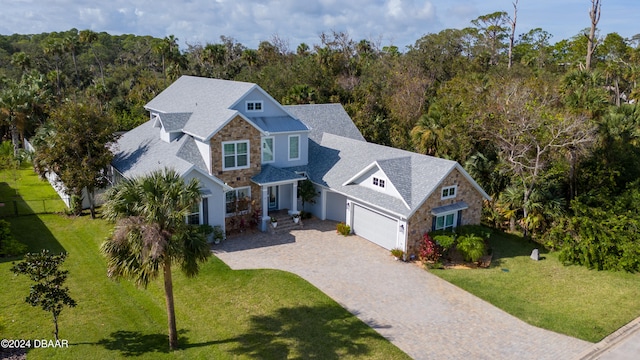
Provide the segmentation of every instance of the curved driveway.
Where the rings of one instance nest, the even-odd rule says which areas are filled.
[[[412,264],[394,261],[387,250],[356,236],[343,237],[335,233],[335,222],[307,221],[304,230],[294,230],[287,234],[275,234],[261,233],[234,237],[214,247],[214,253],[233,269],[252,269],[265,268],[285,270],[297,274],[317,287],[413,358],[424,359],[572,359],[590,347],[591,343],[529,325],[511,315]]]

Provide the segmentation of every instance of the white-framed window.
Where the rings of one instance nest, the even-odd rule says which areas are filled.
[[[246,111],[251,112],[262,112],[263,110],[263,102],[261,101],[247,101],[246,104]]]
[[[457,223],[457,212],[452,212],[454,213],[449,213],[440,215],[435,217],[435,230],[438,230],[451,229],[455,227]]]
[[[223,170],[227,170],[242,169],[249,168],[249,140],[241,140],[243,141],[222,142],[223,160]]]
[[[299,160],[300,158],[300,136],[298,135],[290,135],[288,138],[288,160]]]
[[[187,213],[186,220],[187,224],[194,225],[199,225],[200,223],[200,202],[199,202],[191,206],[188,215]]]
[[[373,177],[373,185],[383,188],[385,188],[385,181],[384,179],[376,178],[378,177]]]
[[[240,187],[242,188],[237,188],[230,191],[226,192],[226,207],[225,205],[226,216],[231,216],[237,214],[244,214],[248,212],[250,207],[251,197],[251,187]]]
[[[262,163],[270,163],[275,161],[274,152],[274,138],[272,137],[266,137],[262,138]]]
[[[454,198],[456,197],[457,190],[457,186],[455,185],[451,186],[447,186],[442,189],[442,193],[441,200]]]

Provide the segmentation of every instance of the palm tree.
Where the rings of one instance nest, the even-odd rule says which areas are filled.
[[[445,155],[446,150],[441,148],[445,141],[447,136],[445,126],[442,126],[442,113],[437,106],[432,106],[427,113],[420,118],[410,133],[416,151],[427,155],[436,156],[441,156]]]
[[[197,204],[201,197],[200,186],[196,178],[187,183],[174,170],[164,169],[145,176],[119,183],[109,190],[104,208],[104,216],[108,219],[117,221],[115,229],[111,237],[102,244],[101,250],[108,260],[108,276],[116,278],[129,278],[135,280],[136,284],[146,286],[162,272],[163,276],[168,319],[169,345],[171,350],[177,349],[178,344],[174,305],[171,267],[173,263],[180,264],[181,269],[186,276],[193,277],[199,272],[199,263],[206,261],[210,254],[209,248],[201,232],[195,227],[186,223],[186,217],[193,205]]]
[[[83,44],[88,44],[90,48],[99,67],[100,72],[101,76],[101,83],[104,88],[105,85],[105,80],[102,62],[97,55],[94,45],[94,43],[98,42],[99,38],[97,33],[91,30],[82,30],[79,34],[79,42]]]
[[[24,121],[23,111],[26,101],[25,94],[20,87],[18,83],[12,80],[10,80],[3,84],[3,87],[0,91],[0,121],[6,123],[9,127],[14,148],[14,155],[16,155],[19,148],[18,123]]]

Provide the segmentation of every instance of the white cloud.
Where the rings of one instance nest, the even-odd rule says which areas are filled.
[[[0,0],[0,34],[20,33],[24,34],[90,28],[96,31],[108,31],[115,34],[130,33],[163,37],[172,34],[179,38],[181,43],[185,41],[202,43],[219,41],[220,34],[231,37],[249,47],[256,48],[261,40],[268,40],[276,34],[290,42],[292,49],[302,42],[310,45],[319,43],[318,34],[331,30],[346,31],[356,40],[382,37],[383,46],[392,41],[401,48],[413,43],[424,34],[448,28],[462,28],[470,25],[470,21],[481,15],[497,11],[512,11],[511,1],[498,0],[241,0],[110,0],[97,2],[93,0],[64,0],[30,1]],[[518,18],[519,24],[518,33],[523,33],[535,27],[541,27],[554,35],[554,41],[573,36],[588,25],[587,4],[582,0],[559,2],[555,0],[538,0],[534,2],[520,1]],[[602,33],[616,31],[627,38],[638,32],[628,0],[608,0],[603,6],[601,23]]]
[[[100,8],[80,8],[79,11],[79,15],[81,22],[91,24],[91,29],[98,27],[103,27],[106,21]]]

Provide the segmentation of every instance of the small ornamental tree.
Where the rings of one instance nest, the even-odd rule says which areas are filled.
[[[305,203],[315,204],[315,198],[318,194],[312,183],[309,179],[304,179],[306,180],[301,181],[298,188],[298,195],[301,199],[302,207],[303,212]]]
[[[64,306],[75,307],[77,303],[69,296],[69,289],[63,286],[68,274],[68,270],[60,270],[59,268],[66,258],[67,254],[63,253],[56,255],[50,254],[48,250],[43,250],[39,253],[29,253],[25,255],[24,261],[14,265],[10,270],[16,274],[28,275],[30,279],[36,283],[31,286],[30,294],[24,300],[32,306],[39,306],[46,311],[51,312],[55,328],[54,333],[55,339],[58,340],[58,318]]]

